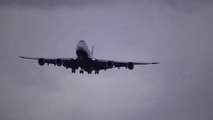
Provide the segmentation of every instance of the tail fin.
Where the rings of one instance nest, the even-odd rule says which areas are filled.
[[[92,46],[91,53],[92,58],[93,56],[94,46]]]

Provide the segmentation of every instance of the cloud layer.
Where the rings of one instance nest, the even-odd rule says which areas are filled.
[[[65,6],[73,8],[77,7],[94,6],[102,6],[124,3],[135,3],[148,2],[152,2],[152,3],[156,2],[166,4],[172,6],[173,8],[175,7],[179,7],[180,5],[185,7],[185,9],[191,9],[195,7],[198,5],[196,4],[211,4],[213,3],[212,0],[190,0],[186,1],[174,0],[141,0],[106,0],[108,1],[102,0],[1,0],[0,3],[0,5],[12,5],[27,6],[43,8],[48,8],[46,9],[53,8],[57,8],[61,6]],[[190,8],[191,6],[192,8]]]
[[[212,96],[212,77],[212,65],[213,57],[212,52],[213,36],[212,32],[213,8],[210,1],[163,1],[159,2],[155,1],[129,2],[113,1],[109,1],[105,7],[97,7],[103,3],[96,1],[65,1],[41,1],[39,0],[30,2],[21,0],[19,2],[11,0],[10,2],[1,1],[0,14],[2,17],[0,19],[0,54],[1,58],[0,67],[0,119],[19,120],[68,120],[72,119],[77,120],[85,119],[92,120],[106,119],[117,120],[142,119],[151,120],[155,119],[162,120],[171,120],[189,119],[198,120],[203,119],[208,120],[212,120],[213,97]],[[36,61],[28,61],[17,58],[19,55],[47,57],[74,57],[76,44],[80,39],[84,39],[90,47],[95,46],[94,56],[98,58],[119,60],[124,61],[160,61],[161,65],[145,66],[136,67],[132,72],[124,69],[119,70],[115,69],[107,71],[101,71],[100,75],[89,75],[71,74],[71,70],[50,66],[39,67]],[[71,6],[75,4],[82,7],[71,9],[63,5]],[[45,8],[57,8],[58,9],[42,9]],[[92,6],[89,4],[97,4],[97,6]]]

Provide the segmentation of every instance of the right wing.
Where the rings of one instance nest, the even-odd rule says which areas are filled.
[[[159,64],[159,62],[125,62],[119,61],[107,60],[97,59],[93,59],[93,61],[94,69],[98,71],[100,70],[104,70],[114,68],[119,68],[123,67],[127,68],[131,70],[133,69],[135,65],[144,65],[155,64]]]
[[[76,70],[74,69],[78,69],[79,66],[77,61],[76,58],[41,58],[31,57],[19,56],[20,58],[33,60],[37,60],[39,65],[43,66],[45,64],[49,64],[47,65],[51,64],[59,66],[63,66],[62,65],[66,68],[70,68]]]

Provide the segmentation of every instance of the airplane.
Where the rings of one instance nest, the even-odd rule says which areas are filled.
[[[142,65],[155,64],[159,64],[159,62],[152,62],[148,63],[142,62],[122,62],[110,60],[105,60],[97,59],[93,58],[93,52],[94,48],[93,46],[90,53],[90,51],[85,41],[83,40],[81,40],[77,43],[76,52],[77,57],[73,58],[38,58],[32,57],[18,56],[21,58],[26,59],[37,60],[39,65],[42,66],[46,63],[47,65],[52,64],[55,66],[64,66],[67,70],[67,68],[71,68],[71,72],[74,73],[76,73],[76,71],[79,67],[80,69],[79,73],[83,75],[84,71],[88,73],[88,74],[92,74],[92,71],[95,71],[95,74],[99,74],[100,69],[101,70],[105,70],[106,71],[108,69],[116,68],[120,69],[120,67],[124,67],[129,69],[131,70],[133,69],[135,65]]]

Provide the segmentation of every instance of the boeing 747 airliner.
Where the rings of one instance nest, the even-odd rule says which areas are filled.
[[[127,68],[131,70],[134,68],[134,65],[141,65],[156,64],[160,64],[157,62],[146,63],[142,62],[122,62],[110,60],[105,60],[97,59],[93,58],[93,47],[90,53],[90,51],[85,41],[81,40],[80,40],[77,45],[76,51],[77,57],[75,58],[40,58],[30,57],[18,56],[21,58],[28,59],[37,60],[39,65],[43,66],[46,62],[47,65],[51,64],[59,66],[63,66],[66,68],[71,68],[72,73],[75,73],[78,68],[80,68],[80,74],[83,74],[85,70],[88,74],[92,74],[92,71],[95,71],[95,74],[99,74],[99,71],[113,68],[118,68],[123,67]]]

